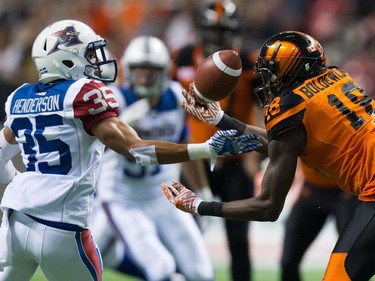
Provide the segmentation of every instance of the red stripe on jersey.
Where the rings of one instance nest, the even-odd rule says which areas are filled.
[[[91,131],[93,124],[102,119],[110,117],[116,117],[118,114],[118,104],[113,92],[103,83],[94,81],[90,81],[90,82],[83,85],[79,92],[76,96],[73,102],[73,109],[75,118],[79,118],[83,123],[85,130],[88,134],[92,134]]]

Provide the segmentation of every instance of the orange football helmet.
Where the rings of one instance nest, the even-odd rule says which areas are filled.
[[[326,58],[322,47],[318,41],[309,35],[301,32],[293,31],[286,31],[274,35],[267,40],[260,49],[255,68],[256,72],[259,73],[262,79],[262,85],[255,89],[255,93],[262,107],[268,104],[270,95],[275,96],[280,95],[282,91],[296,86],[306,80],[312,77],[320,74],[326,71]]]
[[[217,51],[227,49],[231,49],[235,41],[238,40],[240,28],[240,21],[236,4],[230,0],[211,0],[209,1],[202,1],[203,5],[199,8],[196,20],[198,25],[201,42],[204,48],[205,56],[212,54]]]

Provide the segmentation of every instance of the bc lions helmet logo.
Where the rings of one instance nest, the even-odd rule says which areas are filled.
[[[83,42],[79,40],[78,36],[80,32],[77,32],[74,26],[68,26],[64,29],[56,32],[51,35],[54,36],[58,37],[54,47],[51,50],[48,54],[50,54],[59,50],[58,45],[62,44],[66,46],[70,46],[83,43]]]

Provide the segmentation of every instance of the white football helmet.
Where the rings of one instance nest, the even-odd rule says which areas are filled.
[[[150,97],[160,95],[165,90],[168,85],[170,66],[170,55],[166,46],[160,39],[152,36],[141,36],[133,39],[125,50],[121,61],[123,69],[123,82],[124,86],[133,90],[139,98]]]
[[[39,73],[39,81],[45,84],[58,79],[75,80],[85,77],[106,82],[114,82],[117,75],[117,64],[115,59],[107,60],[104,48],[108,42],[97,34],[87,25],[79,21],[73,20],[60,20],[48,26],[38,35],[33,44],[32,51],[32,58]],[[103,66],[113,68],[113,77],[104,77],[101,75]]]

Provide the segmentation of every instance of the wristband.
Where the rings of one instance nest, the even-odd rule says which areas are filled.
[[[207,144],[205,143],[201,143],[197,144],[188,144],[187,147],[188,155],[190,160],[196,160],[204,158],[211,158],[211,155],[210,150]]]
[[[247,126],[246,124],[226,114],[223,115],[223,116],[216,126],[220,129],[223,130],[227,130],[234,129],[237,131],[238,135],[242,135],[245,131]]]
[[[155,145],[150,146],[138,147],[130,149],[129,151],[135,159],[136,163],[139,165],[146,166],[151,165],[155,165],[159,164],[157,158]]]
[[[210,216],[223,217],[223,203],[221,202],[208,202],[202,201],[199,205],[197,209],[197,213],[202,216]]]

